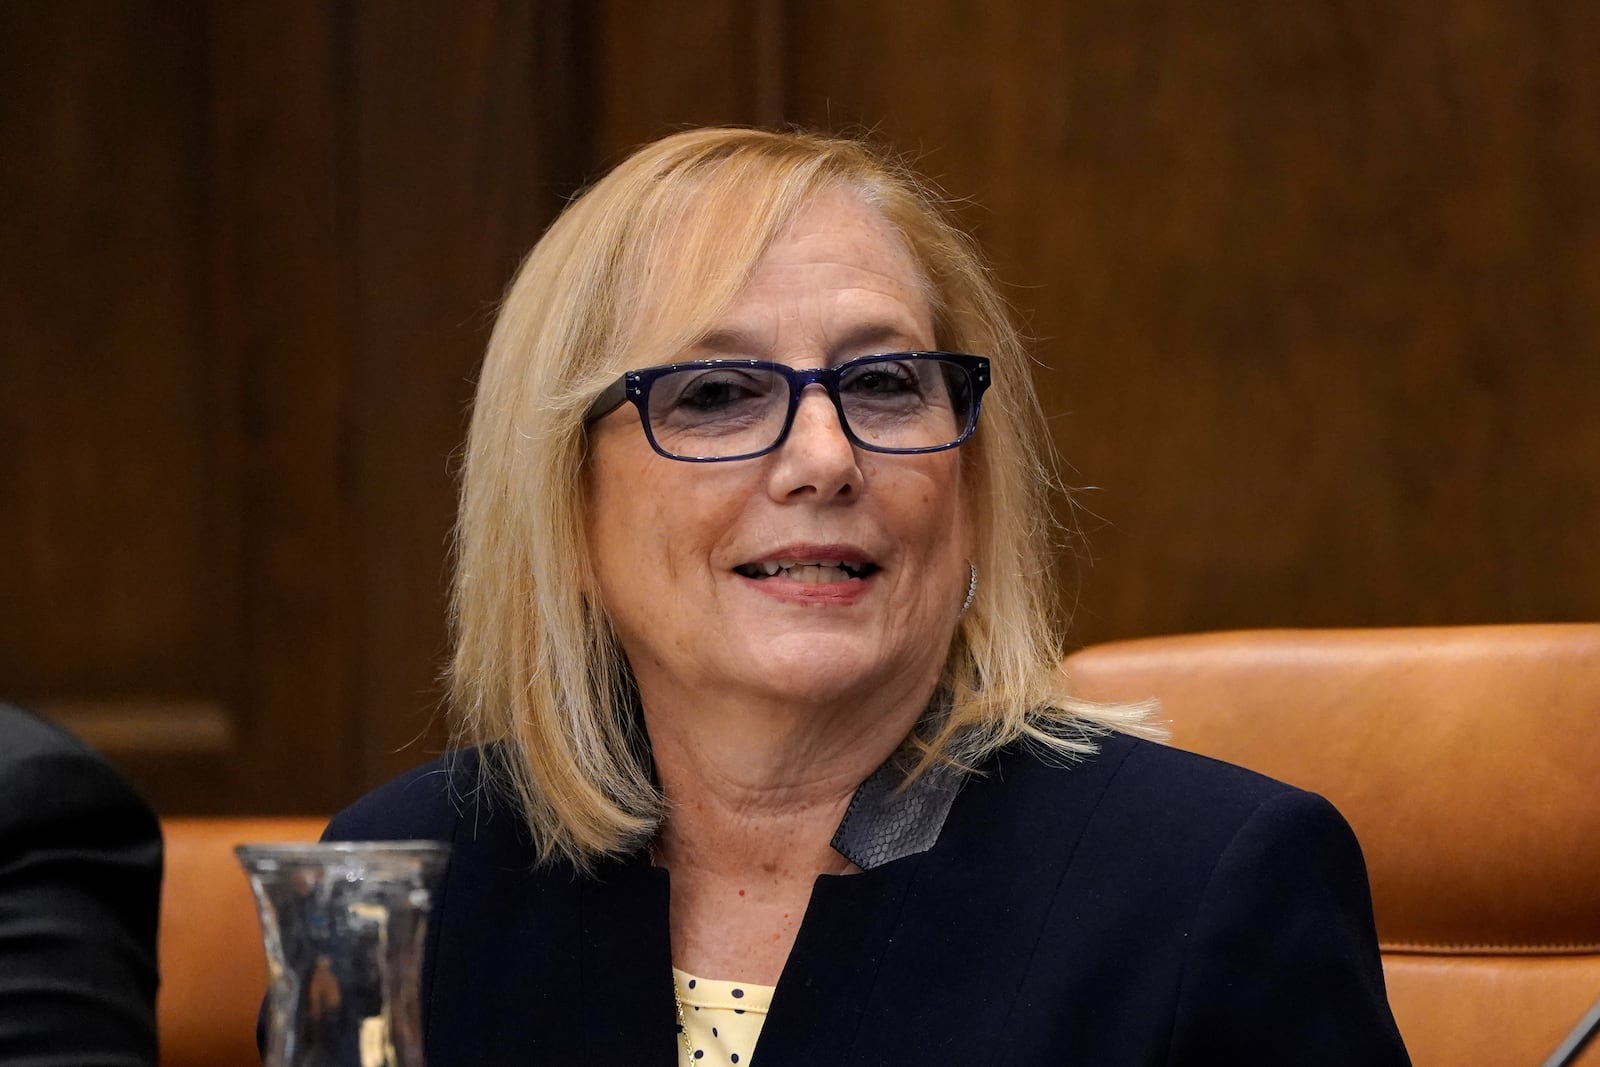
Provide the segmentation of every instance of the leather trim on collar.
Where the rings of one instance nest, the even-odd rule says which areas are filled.
[[[891,758],[861,784],[853,797],[830,844],[834,849],[863,870],[870,870],[906,856],[927,851],[936,842],[966,775],[944,764],[930,769],[909,786],[901,789],[904,774],[897,759]]]

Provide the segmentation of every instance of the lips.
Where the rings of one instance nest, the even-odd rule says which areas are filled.
[[[880,568],[870,563],[849,563],[842,560],[832,559],[804,560],[782,559],[740,565],[735,568],[736,572],[746,577],[761,580],[775,577],[806,583],[829,583],[863,579]]]
[[[807,584],[827,584],[861,581],[882,569],[859,549],[845,545],[798,545],[775,550],[767,557],[738,565],[733,569],[741,576],[759,581],[776,579]]]

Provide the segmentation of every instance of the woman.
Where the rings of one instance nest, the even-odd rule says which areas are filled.
[[[1050,594],[1042,425],[1021,346],[975,253],[914,180],[857,143],[744,129],[683,132],[642,149],[576,201],[536,246],[507,295],[484,366],[467,450],[459,531],[453,700],[464,743],[457,756],[382,787],[333,821],[329,838],[436,838],[455,847],[432,927],[424,994],[429,1067],[484,1063],[1025,1063],[1405,1063],[1385,1000],[1362,860],[1350,830],[1323,800],[1250,773],[1151,744],[1140,711],[1083,705],[1064,692]]]

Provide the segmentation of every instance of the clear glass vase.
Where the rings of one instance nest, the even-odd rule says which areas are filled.
[[[420,1012],[420,968],[431,901],[448,858],[449,846],[434,842],[332,842],[288,845],[246,844],[235,849],[255,893],[269,968],[268,1025],[264,1067],[424,1067]]]

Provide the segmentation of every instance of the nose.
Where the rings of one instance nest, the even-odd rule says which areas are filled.
[[[863,480],[856,450],[845,433],[838,411],[822,386],[813,383],[803,391],[789,433],[775,454],[776,460],[771,469],[769,491],[776,500],[788,500],[800,496],[814,496],[821,499],[849,498],[859,495]]]

